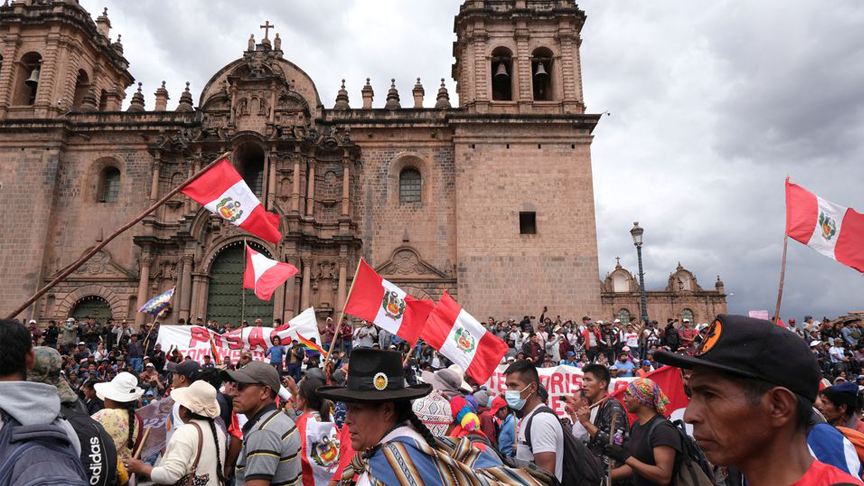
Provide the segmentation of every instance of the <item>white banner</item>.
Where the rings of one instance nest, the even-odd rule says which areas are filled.
[[[167,354],[172,347],[178,349],[184,357],[188,356],[199,363],[203,362],[205,356],[215,351],[221,363],[225,356],[229,356],[235,364],[243,351],[250,351],[256,361],[268,361],[264,354],[273,344],[273,338],[280,337],[282,344],[287,345],[300,334],[307,339],[314,338],[316,343],[322,345],[314,309],[311,307],[278,328],[266,327],[249,327],[220,334],[209,330],[202,326],[184,326],[162,325],[159,329],[158,343]]]
[[[565,404],[559,397],[570,396],[582,387],[582,380],[583,374],[579,368],[564,365],[554,367],[537,369],[541,383],[550,395],[547,404],[561,417],[566,417]],[[487,389],[494,395],[503,395],[506,390],[504,370],[508,367],[503,365],[498,367],[486,384]],[[628,377],[626,378],[613,378],[609,388],[610,393],[620,388],[625,387],[636,378]]]

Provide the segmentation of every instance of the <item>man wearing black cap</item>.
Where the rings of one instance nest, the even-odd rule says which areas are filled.
[[[688,383],[692,396],[683,419],[694,426],[693,436],[710,461],[717,466],[734,466],[740,469],[748,484],[763,486],[824,486],[840,483],[861,484],[860,480],[813,458],[808,449],[806,428],[817,393],[821,375],[818,364],[805,343],[793,333],[768,321],[745,317],[719,315],[692,357],[661,351],[655,355],[660,363],[693,370]]]
[[[244,484],[248,486],[265,486],[295,483],[301,477],[301,461],[299,455],[301,440],[294,421],[276,408],[275,399],[280,388],[280,380],[278,370],[264,363],[253,361],[239,369],[222,373],[223,379],[237,384],[233,397],[234,412],[245,414],[249,420],[243,427],[243,438],[242,447],[235,467],[236,485]]]
[[[179,363],[169,362],[166,367],[169,372],[173,373],[171,388],[172,390],[187,387],[201,378],[203,371],[202,367],[194,360],[188,359]],[[166,436],[166,444],[175,430],[184,424],[179,415],[179,403],[174,402],[169,427]]]

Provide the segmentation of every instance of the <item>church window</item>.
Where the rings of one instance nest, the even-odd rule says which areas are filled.
[[[73,109],[79,109],[90,87],[89,76],[84,70],[79,70],[76,80],[73,102]]]
[[[690,321],[691,323],[694,322],[694,314],[692,310],[684,308],[681,313],[681,317],[682,323],[685,319]]]
[[[629,323],[630,319],[630,315],[631,315],[629,310],[625,308],[623,308],[618,311],[618,315],[617,317],[623,325],[624,324]]]
[[[41,55],[35,52],[30,52],[23,56],[18,66],[17,81],[15,84],[15,93],[13,100],[13,105],[33,105],[35,102],[36,94],[40,79],[41,63]]]
[[[120,171],[115,167],[109,166],[102,171],[101,184],[99,195],[100,195],[100,202],[107,203],[112,203],[117,202],[119,196],[120,180]]]
[[[510,50],[505,47],[498,47],[492,53],[491,69],[492,81],[492,97],[493,101],[512,101],[512,87],[513,71],[512,54]]]
[[[235,151],[238,171],[246,183],[254,194],[261,199],[263,199],[264,182],[265,178],[264,168],[265,166],[265,155],[263,149],[258,145],[254,143],[247,143],[242,145]]]
[[[553,68],[553,56],[551,51],[546,48],[538,48],[533,52],[532,59],[532,73],[533,99],[536,101],[551,101],[553,95],[552,90]]]
[[[403,203],[412,203],[421,201],[421,194],[422,178],[420,172],[412,168],[407,168],[401,171],[399,180],[400,180],[399,192],[400,202]]]
[[[520,228],[520,234],[537,234],[536,217],[536,212],[530,211],[532,212],[519,212]]]

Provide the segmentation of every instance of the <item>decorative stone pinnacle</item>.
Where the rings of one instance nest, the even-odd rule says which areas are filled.
[[[392,110],[401,109],[400,98],[397,90],[395,84],[395,77],[391,81],[391,86],[388,92],[386,101],[385,108]]]
[[[342,79],[341,87],[337,94],[336,101],[334,108],[336,110],[346,110],[350,109],[348,93],[346,89],[345,83],[345,79]]]
[[[438,109],[451,109],[452,107],[449,98],[449,93],[446,87],[445,80],[443,77],[441,80],[441,85],[438,92],[435,108]]]

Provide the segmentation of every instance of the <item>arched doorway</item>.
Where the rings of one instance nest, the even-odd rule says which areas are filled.
[[[76,303],[71,312],[70,316],[80,321],[84,320],[88,317],[93,317],[99,322],[104,323],[107,319],[112,317],[111,307],[105,299],[97,296],[88,296]]]
[[[274,313],[274,303],[258,299],[252,290],[243,290],[242,285],[245,266],[245,259],[243,242],[237,242],[228,246],[217,255],[211,265],[207,304],[207,319],[234,325],[240,324],[244,318],[250,323],[259,318],[268,326],[272,325]],[[269,252],[256,242],[249,242],[249,246],[267,256],[272,258]]]

